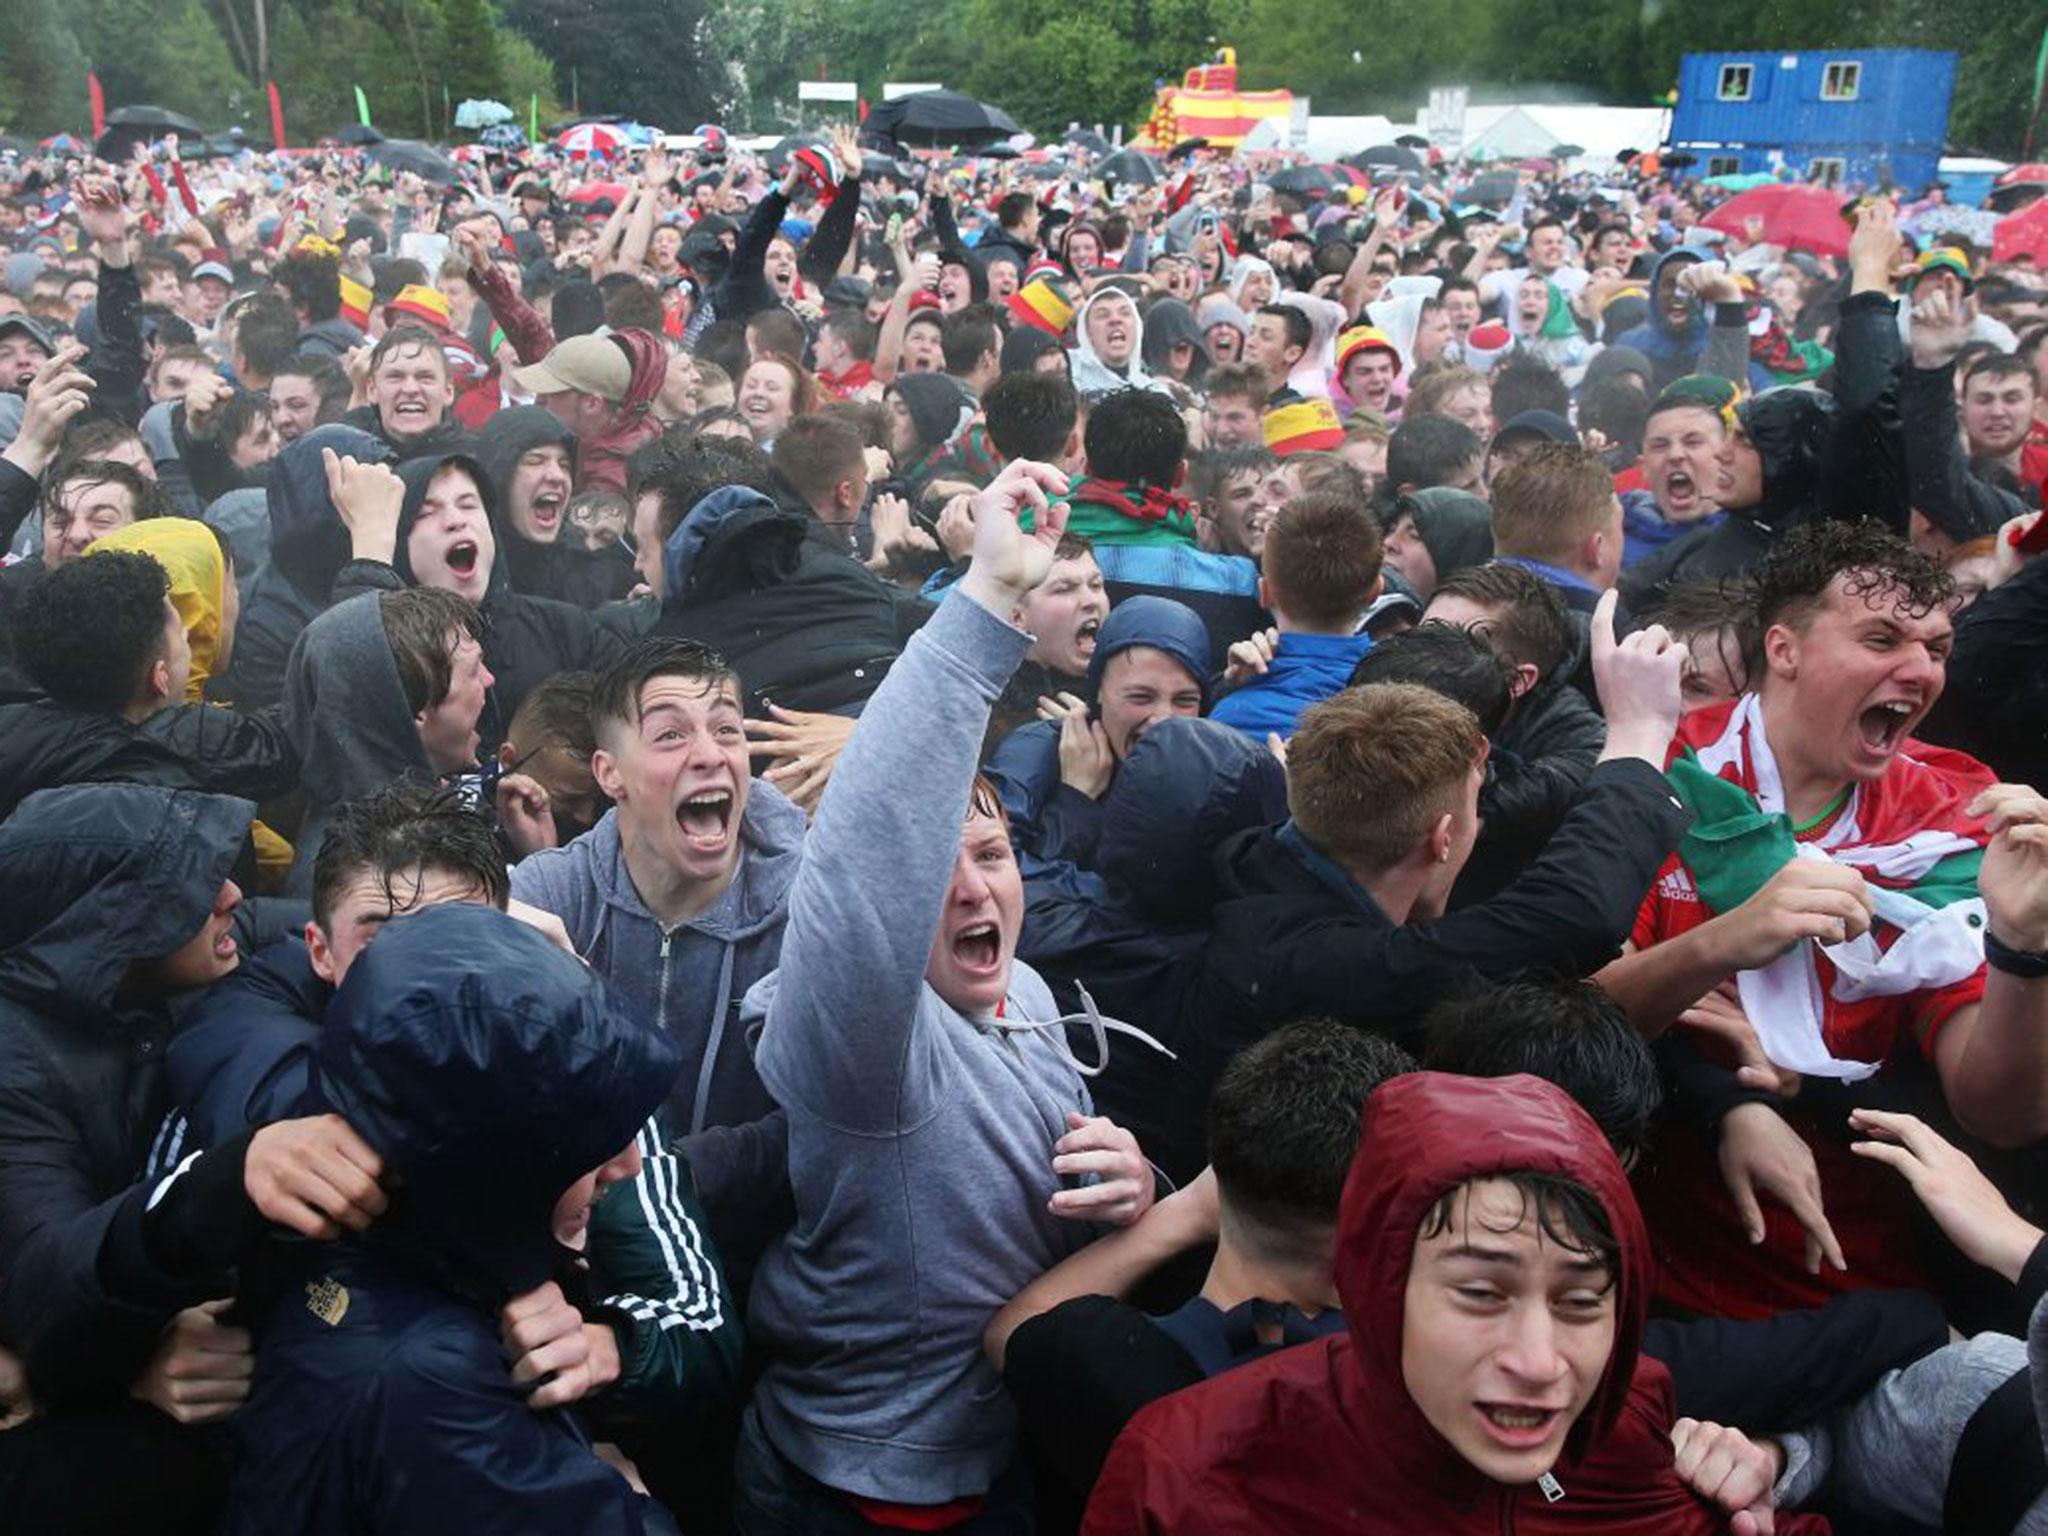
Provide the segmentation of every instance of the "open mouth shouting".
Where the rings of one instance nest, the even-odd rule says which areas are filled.
[[[481,554],[479,543],[472,539],[460,539],[451,544],[446,551],[445,560],[451,574],[460,582],[467,583],[474,579],[478,571]]]
[[[730,788],[704,788],[685,796],[676,809],[676,820],[686,846],[691,852],[714,856],[722,854],[731,844],[734,796]]]
[[[1689,471],[1673,468],[1665,477],[1664,500],[1668,508],[1674,510],[1690,510],[1699,500],[1700,488]]]
[[[1863,709],[1857,717],[1857,731],[1861,746],[1873,756],[1888,757],[1896,751],[1920,716],[1923,707],[1911,701],[1897,698],[1874,703]]]
[[[544,539],[552,538],[560,529],[567,500],[566,494],[558,488],[551,487],[535,492],[530,504],[529,519],[534,533]]]
[[[1096,648],[1099,632],[1102,626],[1102,618],[1095,616],[1090,616],[1082,621],[1075,635],[1075,647],[1080,656],[1084,658],[1092,657]]]
[[[1000,973],[1002,944],[1000,931],[994,920],[978,920],[964,925],[953,933],[950,948],[955,965],[970,978],[990,978]]]
[[[422,397],[403,397],[393,404],[392,413],[397,429],[405,434],[420,434],[428,430],[434,423],[427,401]]]
[[[1521,1404],[1477,1403],[1478,1417],[1488,1436],[1505,1448],[1521,1450],[1543,1445],[1554,1434],[1564,1410]]]

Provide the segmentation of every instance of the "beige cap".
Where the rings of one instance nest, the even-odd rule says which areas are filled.
[[[631,380],[631,364],[624,349],[608,337],[590,335],[564,338],[540,362],[510,371],[509,377],[516,390],[535,395],[574,391],[595,395],[616,403],[623,400]]]

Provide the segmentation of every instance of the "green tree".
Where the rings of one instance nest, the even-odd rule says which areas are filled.
[[[441,80],[453,101],[475,98],[502,99],[506,86],[498,39],[500,28],[488,0],[441,0],[441,31],[443,42],[440,59]]]
[[[42,136],[62,129],[81,130],[89,124],[85,57],[67,21],[64,0],[10,0],[10,15],[5,27],[6,45],[0,49],[0,117],[9,129]]]

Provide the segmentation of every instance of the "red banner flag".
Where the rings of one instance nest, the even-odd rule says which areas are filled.
[[[274,80],[268,82],[268,96],[274,145],[279,150],[286,148],[285,120],[279,90]]]
[[[96,73],[88,71],[88,86],[93,138],[98,139],[105,131],[106,108],[103,89]]]

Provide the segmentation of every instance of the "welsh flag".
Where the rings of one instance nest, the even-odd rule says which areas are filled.
[[[1678,850],[1706,908],[1717,915],[1742,904],[1793,858],[1824,860],[1859,870],[1873,893],[1876,919],[1869,933],[1841,944],[1800,943],[1771,964],[1738,976],[1741,1001],[1767,1055],[1780,1066],[1808,1074],[1855,1080],[1877,1071],[1886,1047],[1870,1027],[1875,1010],[1854,1005],[1951,985],[1972,976],[1983,963],[1984,910],[1976,884],[1988,834],[1965,808],[1995,777],[1973,758],[1908,739],[1881,780],[1852,787],[1833,823],[1820,837],[1802,843],[1795,835],[1756,695],[1685,716],[1666,777],[1696,818]]]

